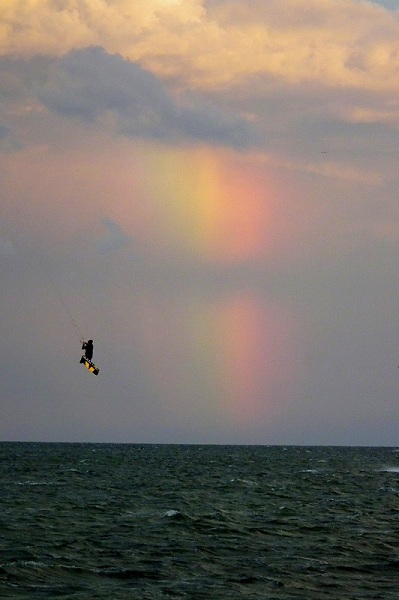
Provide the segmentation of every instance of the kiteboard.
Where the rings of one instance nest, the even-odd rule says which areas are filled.
[[[80,364],[82,364],[92,373],[96,375],[98,375],[99,371],[99,368],[92,362],[83,356],[82,356],[80,360]]]

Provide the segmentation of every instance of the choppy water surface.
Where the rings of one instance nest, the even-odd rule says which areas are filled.
[[[236,599],[364,599],[399,600],[399,452],[388,448],[338,448],[68,444],[2,443],[0,447],[0,599],[51,598],[120,600],[177,598],[217,600]]]

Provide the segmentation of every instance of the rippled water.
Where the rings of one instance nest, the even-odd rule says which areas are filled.
[[[364,599],[399,600],[399,452],[388,448],[345,448],[68,444],[2,443],[0,447],[0,599],[50,598],[122,600],[176,598],[218,600],[236,599]]]

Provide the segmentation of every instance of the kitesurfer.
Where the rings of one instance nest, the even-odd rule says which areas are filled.
[[[91,361],[93,356],[93,340],[90,340],[86,341],[82,338],[82,348],[85,352],[85,358],[89,361]]]

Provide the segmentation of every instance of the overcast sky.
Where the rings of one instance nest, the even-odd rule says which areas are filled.
[[[399,445],[399,1],[393,0],[84,0],[3,0],[0,9],[0,267],[1,288],[0,440],[177,443]],[[94,339],[94,360],[101,369],[97,378],[80,365],[80,337]]]

